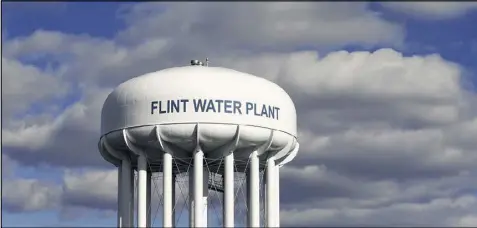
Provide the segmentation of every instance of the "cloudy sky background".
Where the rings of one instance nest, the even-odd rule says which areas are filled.
[[[99,136],[100,110],[105,98],[119,83],[136,76],[168,67],[186,65],[190,59],[210,57],[211,65],[228,67],[261,76],[277,83],[289,92],[297,105],[301,151],[294,161],[281,169],[281,222],[283,226],[330,225],[356,225],[475,226],[477,219],[477,74],[477,3],[284,3],[242,3],[2,3],[2,213],[4,226],[102,226],[115,226],[116,192],[116,170],[100,157],[96,147]]]

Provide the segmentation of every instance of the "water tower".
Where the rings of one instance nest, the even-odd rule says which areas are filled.
[[[236,192],[233,187],[238,174],[243,175],[246,180],[246,227],[279,227],[279,168],[296,156],[299,146],[297,142],[297,119],[294,104],[286,92],[276,84],[259,77],[225,68],[204,66],[200,61],[192,60],[190,66],[170,68],[133,78],[119,85],[107,98],[102,109],[101,122],[101,137],[99,143],[99,150],[104,159],[118,167],[118,227],[134,227],[134,205],[137,205],[137,227],[151,227],[151,176],[155,173],[162,173],[162,226],[167,227],[175,227],[176,217],[176,177],[181,174],[188,173],[189,191],[188,196],[189,226],[194,227],[207,227],[208,200],[207,195],[210,189],[220,192],[222,207],[221,215],[224,227],[235,227]],[[137,174],[137,191],[135,196],[134,183],[134,170]],[[265,177],[260,179],[261,173]]]

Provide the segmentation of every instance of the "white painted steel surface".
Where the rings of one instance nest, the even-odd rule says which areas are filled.
[[[275,220],[275,227],[280,227],[280,187],[279,166],[275,166],[275,181],[274,185],[276,186],[276,189],[274,197],[274,201],[276,205],[275,208],[275,214],[274,212]]]
[[[107,97],[102,110],[101,131],[103,135],[113,131],[134,127],[150,125],[189,123],[211,123],[256,126],[285,132],[296,137],[296,113],[294,105],[291,99],[285,91],[277,85],[262,78],[230,69],[214,67],[187,66],[166,69],[131,79],[121,84]],[[194,100],[198,105],[200,98],[202,102],[206,100],[214,100],[215,113],[211,108],[207,112],[195,111]],[[265,110],[270,114],[274,114],[274,118],[268,118],[262,115],[263,104],[266,109],[276,107],[280,110]],[[167,101],[178,101],[179,107],[167,105]],[[171,111],[168,113],[161,113],[161,111]],[[247,102],[255,105],[247,106]],[[189,100],[184,102],[179,100]],[[161,104],[159,110],[159,100]]]
[[[203,221],[203,185],[203,173],[204,175],[203,168],[203,159],[204,155],[202,151],[199,147],[195,152],[194,157],[194,165],[193,169],[194,182],[193,191],[194,195],[193,199],[194,203],[193,214],[194,212],[194,227],[205,227]]]
[[[140,155],[138,159],[138,185],[137,196],[138,202],[137,217],[137,221],[138,227],[147,227],[147,212],[148,208],[147,189],[147,161],[145,156],[144,155]]]
[[[260,227],[260,213],[259,215],[260,207],[260,200],[259,195],[260,197],[259,175],[258,152],[254,151],[250,156],[250,166],[247,179],[248,185],[248,193],[247,191],[248,197],[248,227]]]
[[[146,187],[147,188],[146,201],[147,201],[146,205],[147,210],[146,215],[146,221],[147,227],[151,227],[152,225],[152,217],[151,196],[152,190],[151,186],[152,182],[152,173],[149,169],[147,172],[147,176]]]
[[[275,185],[276,181],[276,170],[275,159],[276,158],[272,157],[267,160],[266,175],[266,184],[265,182],[267,200],[265,201],[266,203],[266,213],[265,211],[266,219],[266,226],[269,227],[275,227],[276,225],[276,217],[275,212],[276,214],[276,208],[275,199],[276,190],[275,190],[278,186]]]
[[[223,213],[224,227],[234,227],[234,162],[233,153],[229,153],[225,158],[224,184],[224,197]]]
[[[173,181],[172,156],[171,154],[166,152],[163,158],[163,227],[172,227],[174,218],[173,217],[173,188],[175,184]]]
[[[176,158],[193,160],[190,175],[190,227],[207,227],[207,189],[209,171],[205,169],[203,162],[207,159],[226,159],[223,167],[210,166],[211,172],[221,173],[224,178],[223,220],[225,227],[233,227],[235,222],[234,215],[234,172],[247,172],[248,180],[248,226],[260,227],[259,172],[269,166],[267,176],[266,207],[267,215],[266,222],[268,226],[279,226],[279,168],[294,158],[298,151],[296,117],[294,104],[286,92],[275,84],[262,78],[232,70],[218,67],[189,66],[166,69],[137,77],[121,84],[107,97],[102,110],[99,149],[104,159],[118,167],[119,183],[118,226],[129,227],[133,225],[134,218],[132,208],[134,203],[132,181],[133,168],[138,170],[138,227],[150,226],[150,193],[147,189],[148,167],[154,172],[163,172],[164,203],[163,218],[163,226],[168,227],[175,226],[175,174],[188,171],[184,164],[173,166],[172,160]],[[234,165],[235,161],[250,162],[250,166]]]

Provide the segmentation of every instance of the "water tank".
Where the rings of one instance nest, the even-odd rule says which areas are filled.
[[[257,227],[260,222],[260,183],[259,172],[266,170],[267,207],[267,227],[278,226],[279,217],[278,168],[292,159],[298,152],[297,133],[297,118],[294,104],[286,92],[276,84],[260,77],[230,69],[204,66],[202,62],[193,59],[190,66],[170,68],[133,78],[119,85],[107,98],[103,106],[101,117],[101,137],[99,143],[99,150],[104,159],[118,167],[119,171],[118,198],[119,202],[118,219],[118,227],[127,227],[132,225],[133,198],[134,191],[131,185],[132,170],[138,170],[138,226],[149,226],[150,216],[147,208],[150,203],[150,173],[159,172],[163,173],[164,203],[163,226],[173,226],[174,215],[173,208],[175,177],[181,173],[186,173],[193,169],[193,174],[189,175],[189,183],[193,183],[189,189],[190,197],[189,221],[191,227],[207,227],[207,189],[207,185],[223,191],[224,226],[229,227],[234,225],[234,173],[246,173],[247,181],[248,226]]]

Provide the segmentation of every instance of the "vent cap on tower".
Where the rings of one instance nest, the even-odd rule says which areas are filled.
[[[203,66],[203,63],[201,61],[197,60],[191,60],[191,65],[194,66]]]

